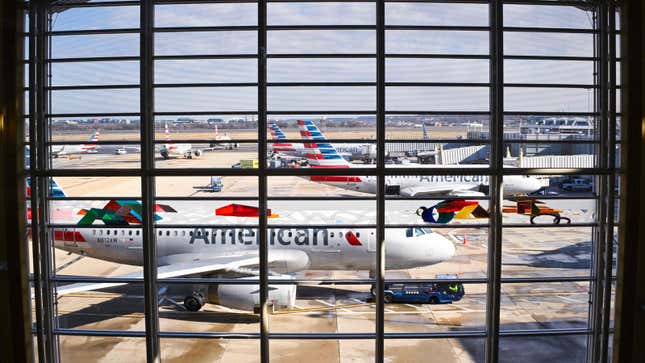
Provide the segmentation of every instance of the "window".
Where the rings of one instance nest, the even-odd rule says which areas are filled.
[[[612,296],[613,277],[597,275],[611,263],[611,256],[596,255],[600,247],[612,248],[615,220],[616,141],[608,130],[617,130],[616,84],[600,84],[617,44],[614,36],[605,44],[596,36],[604,31],[597,4],[553,1],[491,3],[484,1],[295,2],[159,1],[59,2],[46,9],[51,21],[27,39],[38,53],[26,64],[39,70],[46,83],[32,79],[26,96],[34,106],[26,117],[35,131],[50,136],[45,147],[30,147],[30,157],[47,161],[45,170],[29,171],[31,180],[49,176],[69,197],[52,197],[40,191],[49,208],[37,221],[51,229],[51,239],[33,247],[43,260],[37,281],[51,281],[38,291],[41,310],[50,323],[33,330],[45,360],[92,360],[80,346],[103,338],[91,354],[119,359],[145,360],[147,350],[167,361],[187,348],[208,356],[241,357],[249,361],[312,360],[319,355],[338,362],[350,357],[359,361],[421,361],[423,352],[438,351],[448,360],[597,361],[608,348],[595,323],[613,320],[603,298]],[[157,278],[149,284],[130,283],[101,303],[64,293],[70,280],[95,284],[135,272],[119,264],[158,268]],[[93,262],[76,264],[57,249],[77,253],[87,230],[93,236],[118,236],[107,228],[146,238],[121,244],[93,237],[95,248],[82,250]],[[249,317],[263,293],[277,313]],[[418,286],[457,286],[432,293]],[[144,301],[160,301],[149,315]],[[490,208],[497,206],[500,218],[490,218]],[[382,292],[375,287],[381,276],[386,283]],[[139,22],[152,16],[155,26]]]

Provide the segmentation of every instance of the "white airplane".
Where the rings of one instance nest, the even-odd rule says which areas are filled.
[[[207,228],[158,228],[154,237],[158,253],[158,278],[199,277],[233,278],[242,280],[257,277],[259,262],[257,229],[243,226],[235,228],[214,226]],[[268,228],[268,265],[271,279],[293,279],[293,273],[309,270],[375,270],[376,238],[374,229],[322,228],[294,227],[288,228]],[[53,229],[54,247],[70,252],[112,262],[140,266],[143,262],[142,230],[131,226],[140,223],[141,204],[135,200],[113,200],[103,207],[84,210],[77,228]],[[385,238],[387,248],[386,269],[408,269],[440,263],[454,256],[456,248],[451,241],[427,228],[386,229]],[[226,307],[252,311],[259,303],[258,284],[233,284],[191,286],[191,290],[185,293],[184,307],[191,311],[198,311],[208,299]],[[276,308],[293,308],[296,297],[296,283],[270,285],[268,300]],[[61,295],[125,285],[119,282],[79,283],[57,287],[56,292]],[[257,217],[257,208],[237,205],[232,210],[246,210],[237,215],[229,213],[227,218],[245,216],[251,209]],[[171,206],[157,204],[154,210],[166,213],[176,212]],[[118,277],[142,279],[142,271]],[[100,222],[112,226],[97,228]],[[155,219],[162,219],[157,213]]]
[[[52,145],[50,151],[53,157],[57,157],[65,155],[79,154],[84,153],[97,153],[97,149],[100,147],[95,143],[99,141],[100,133],[98,130],[92,133],[87,143],[79,145],[77,144]]]
[[[215,147],[226,148],[224,149],[230,150],[235,149],[239,147],[238,143],[229,142],[232,140],[228,133],[221,135],[219,134],[217,125],[215,125],[215,139],[216,141],[210,144],[210,147]]]
[[[175,143],[173,142],[169,133],[169,129],[167,123],[164,126],[165,139],[166,143],[162,147],[159,152],[163,159],[168,159],[172,157],[183,157],[188,159],[192,159],[193,157],[198,158],[201,156],[202,152],[200,149],[193,149],[191,143]]]
[[[346,159],[352,160],[357,159],[361,159],[366,156],[372,159],[376,158],[376,145],[368,143],[340,143],[334,145],[339,155]],[[283,143],[270,143],[269,148],[272,152],[295,157],[305,157],[307,152],[306,148],[300,143],[294,144],[285,142]],[[273,123],[270,125],[271,135],[273,140],[286,140],[287,137],[277,124]]]
[[[482,191],[488,184],[488,175],[441,175],[425,176],[391,175],[386,177],[386,193],[410,197],[441,195],[470,197],[487,195]],[[303,144],[307,151],[306,156],[311,168],[339,168],[362,167],[373,167],[373,165],[357,164],[350,164],[339,155],[331,144],[325,142],[325,137],[315,124],[308,120],[299,120],[298,124],[300,129],[301,137],[310,141]],[[338,187],[343,189],[375,194],[377,181],[376,176],[307,176],[308,180]],[[504,179],[504,191],[506,195],[513,195],[526,194],[540,189],[543,185],[541,181],[531,176],[507,175]],[[414,167],[421,168],[435,166],[417,163],[387,165],[392,168],[403,167]],[[482,167],[482,165],[442,165],[441,168],[450,167]]]

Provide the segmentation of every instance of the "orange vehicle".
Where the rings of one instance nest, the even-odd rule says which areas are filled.
[[[515,213],[530,216],[530,220],[531,224],[536,224],[535,219],[540,216],[553,216],[553,224],[560,224],[563,220],[569,225],[571,222],[570,218],[561,216],[560,214],[562,210],[552,208],[548,206],[543,202],[539,200],[527,199],[520,199],[516,200],[512,200],[517,204],[513,206],[503,206],[502,213]]]

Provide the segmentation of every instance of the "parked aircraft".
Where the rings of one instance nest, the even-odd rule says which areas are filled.
[[[186,228],[157,227],[152,243],[156,243],[158,258],[157,278],[198,277],[216,277],[242,280],[257,277],[259,262],[257,229],[245,226],[231,227],[229,222],[224,228],[219,226]],[[268,228],[268,266],[272,279],[293,279],[292,273],[308,270],[375,270],[376,238],[374,229],[352,228],[313,228],[295,226],[286,228]],[[143,265],[143,250],[142,229],[135,227],[141,224],[142,205],[137,200],[112,200],[102,208],[83,209],[78,213],[83,216],[75,228],[55,228],[52,232],[55,247],[81,255],[124,264]],[[386,229],[385,238],[387,248],[386,269],[407,269],[440,263],[454,256],[456,248],[451,241],[427,228]],[[256,283],[198,285],[184,298],[184,306],[191,311],[199,310],[209,296],[217,296],[217,303],[231,308],[251,310],[259,303],[258,284]],[[276,308],[292,308],[295,302],[296,284],[281,284],[269,285],[268,301]],[[57,287],[58,295],[125,285],[121,282],[79,283]],[[215,218],[240,218],[257,217],[259,209],[249,206],[229,205],[225,208],[228,216]],[[179,213],[168,205],[155,205],[155,220],[163,219],[160,214]],[[142,279],[142,271],[118,277],[125,278]]]
[[[88,140],[88,142],[80,145],[76,144],[52,145],[50,151],[51,155],[56,158],[57,157],[65,155],[69,155],[85,153],[98,153],[97,149],[100,147],[95,143],[99,140],[100,134],[99,130],[93,132]]]
[[[202,152],[200,149],[193,149],[191,143],[174,143],[171,138],[167,122],[164,126],[165,140],[166,142],[160,150],[160,155],[166,160],[172,157],[184,157],[190,159],[194,157],[197,158],[201,156]]]
[[[210,147],[216,147],[223,148],[229,150],[235,149],[239,147],[238,143],[230,142],[232,140],[228,133],[221,135],[219,134],[217,125],[215,125],[215,139],[216,141],[210,144]]]
[[[372,143],[336,143],[334,146],[340,156],[347,160],[374,159],[376,156],[376,145]],[[302,143],[293,143],[283,142],[281,143],[270,143],[269,148],[272,152],[295,157],[305,157],[307,152]],[[274,140],[286,140],[288,139],[284,133],[277,124],[273,123],[270,125],[271,135]]]
[[[486,195],[484,191],[488,185],[489,179],[488,175],[421,175],[417,176],[403,175],[388,175],[385,181],[387,194],[391,194],[412,197],[436,195],[459,196],[469,197]],[[314,142],[304,142],[304,147],[307,151],[306,155],[309,165],[313,168],[331,168],[374,167],[371,165],[362,165],[352,164],[343,159],[332,145],[325,142],[325,137],[315,124],[308,120],[299,120],[298,124],[302,138]],[[308,180],[338,187],[343,189],[375,194],[377,189],[377,176],[308,176]],[[531,176],[507,175],[504,179],[504,191],[506,195],[526,194],[537,190],[543,186],[541,181]],[[390,164],[387,168],[408,167],[436,167],[435,165],[417,164]],[[480,167],[482,165],[442,165],[441,168]]]

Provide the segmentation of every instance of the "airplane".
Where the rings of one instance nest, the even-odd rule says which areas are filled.
[[[154,235],[158,256],[157,278],[200,277],[213,277],[246,280],[257,277],[259,262],[257,229],[241,225],[234,227],[222,226],[184,228],[158,227]],[[374,229],[351,228],[315,228],[293,226],[288,228],[268,228],[268,266],[271,279],[291,280],[294,273],[309,270],[361,270],[375,272],[376,238]],[[142,204],[137,200],[111,200],[102,208],[81,209],[78,214],[83,216],[76,224],[76,228],[55,228],[52,232],[55,247],[72,253],[118,263],[141,266],[143,262],[143,250],[142,230],[136,226],[141,224]],[[455,256],[455,247],[451,241],[428,228],[386,229],[385,238],[387,248],[386,269],[406,269],[437,264]],[[260,303],[257,283],[247,283],[193,285],[184,298],[183,307],[190,311],[199,311],[208,299],[220,305],[241,310],[252,310]],[[268,301],[276,308],[293,308],[296,297],[296,283],[269,285]],[[258,207],[231,204],[216,210],[216,218],[253,218],[259,215]],[[121,282],[78,283],[57,287],[56,292],[61,295],[125,285]],[[160,221],[163,213],[180,213],[170,206],[157,204],[155,208],[155,220]],[[135,272],[118,277],[142,280],[143,272]],[[273,217],[280,217],[268,210],[267,214]],[[167,301],[179,306],[175,301],[162,297]]]
[[[365,143],[366,144],[356,143],[342,143],[338,144],[333,144],[339,154],[345,159],[352,160],[363,159],[365,156],[373,160],[376,156],[376,149],[375,144]],[[284,142],[286,143],[269,143],[269,149],[274,153],[278,153],[289,156],[300,157],[305,157],[307,152],[302,143],[293,144]],[[287,137],[277,124],[273,123],[269,125],[271,134],[273,140],[286,140]]]
[[[489,182],[487,175],[422,175],[418,176],[398,175],[390,175],[386,177],[386,194],[413,197],[441,195],[464,197],[485,196],[484,192]],[[374,167],[371,165],[351,164],[342,158],[331,144],[325,142],[325,137],[315,124],[308,120],[299,120],[298,124],[300,129],[301,137],[310,141],[303,144],[307,152],[306,157],[311,168],[335,168]],[[310,181],[338,187],[344,189],[372,194],[376,193],[377,176],[307,176]],[[542,182],[534,177],[518,175],[506,175],[504,179],[504,189],[505,195],[517,195],[530,193],[543,187]],[[431,167],[435,165],[417,164],[410,163],[387,165],[392,168],[413,166],[418,168]],[[445,168],[450,167],[482,167],[482,165],[441,165]]]
[[[219,134],[217,125],[215,125],[215,138],[216,142],[211,143],[209,147],[220,147],[229,150],[235,149],[239,147],[238,143],[229,142],[232,140],[228,133],[221,135]]]
[[[162,158],[166,160],[172,157],[183,157],[188,159],[192,159],[193,157],[198,158],[201,156],[202,152],[200,149],[193,149],[191,143],[174,143],[171,138],[169,131],[168,125],[166,122],[164,126],[165,140],[166,142],[160,150],[160,154]]]
[[[79,145],[75,144],[53,145],[51,147],[50,152],[53,157],[56,158],[60,156],[85,153],[98,153],[97,149],[100,147],[95,143],[99,141],[100,133],[98,130],[92,133],[87,143]]]

